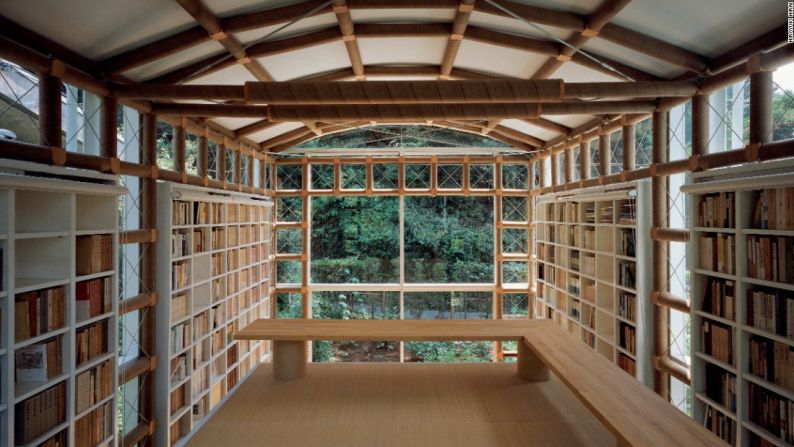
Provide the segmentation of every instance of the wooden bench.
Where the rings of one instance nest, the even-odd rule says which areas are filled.
[[[307,363],[308,341],[315,340],[350,341],[521,341],[527,329],[544,322],[528,320],[517,321],[501,320],[315,320],[293,319],[258,319],[233,335],[236,340],[273,340],[272,358],[273,376],[280,380],[289,380],[302,377],[305,373]],[[548,381],[548,370],[524,343],[519,343],[517,373],[521,378],[531,381]]]
[[[617,366],[586,346],[558,325],[548,320],[520,321],[486,320],[473,321],[449,320],[257,320],[233,336],[239,340],[273,340],[273,374],[278,379],[298,378],[305,374],[309,340],[408,341],[437,341],[456,340],[479,341],[519,340],[517,374],[526,380],[540,382],[548,380],[550,369],[566,386],[602,423],[616,438],[620,446],[717,446],[725,444],[717,436],[675,408],[651,390],[628,375]]]

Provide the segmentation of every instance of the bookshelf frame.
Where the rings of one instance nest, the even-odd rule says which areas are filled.
[[[789,445],[766,430],[749,421],[749,385],[753,383],[790,400],[794,401],[794,391],[785,389],[751,374],[749,363],[749,341],[751,337],[761,337],[787,345],[790,349],[794,348],[794,340],[755,328],[747,322],[747,292],[760,286],[794,293],[794,285],[757,279],[749,277],[747,255],[747,236],[794,236],[794,230],[766,230],[753,228],[753,192],[768,189],[794,187],[794,177],[790,174],[794,164],[794,160],[782,160],[708,171],[693,174],[691,183],[680,189],[690,195],[690,217],[697,223],[700,213],[698,204],[700,196],[722,192],[734,192],[735,228],[715,228],[692,225],[690,231],[690,284],[692,301],[691,308],[691,373],[693,418],[704,424],[708,407],[725,414],[733,423],[735,446],[749,446],[754,435],[776,446],[783,447]],[[702,235],[714,233],[729,234],[735,236],[734,271],[732,275],[704,270],[699,267],[700,251],[699,240]],[[734,281],[735,308],[733,321],[711,314],[703,309],[705,278],[718,278]],[[733,341],[733,364],[727,364],[701,352],[701,324],[705,321],[715,321],[731,328]],[[736,376],[736,411],[732,411],[707,396],[705,391],[709,381],[706,372],[706,365],[716,365]]]
[[[75,422],[106,403],[112,403],[112,433],[98,445],[115,445],[118,441],[116,393],[118,386],[118,258],[115,254],[118,248],[118,197],[126,193],[126,188],[118,185],[116,177],[99,173],[9,160],[0,160],[0,245],[5,253],[2,266],[3,286],[0,290],[0,310],[2,314],[0,329],[0,445],[15,445],[15,405],[55,385],[66,383],[66,419],[23,445],[36,445],[65,430],[67,445],[75,445]],[[15,341],[14,298],[17,294],[57,286],[64,286],[64,327],[21,341]],[[15,350],[54,337],[61,337],[62,373],[44,382],[15,382]],[[76,237],[95,234],[112,235],[113,266],[111,270],[89,275],[76,275]],[[76,321],[75,287],[77,282],[96,278],[111,278],[110,311],[83,321]],[[112,393],[78,414],[76,408],[76,376],[106,362],[112,365]],[[76,366],[76,331],[103,320],[107,322],[107,352]]]
[[[157,279],[159,299],[157,305],[157,356],[164,361],[156,371],[157,389],[162,390],[156,397],[157,425],[163,428],[155,433],[159,446],[184,445],[253,371],[256,367],[270,356],[269,341],[244,342],[231,340],[232,333],[258,318],[269,318],[271,314],[272,201],[248,194],[232,192],[222,193],[204,188],[161,181],[157,189],[157,226],[160,237],[157,244]],[[172,346],[172,329],[183,324],[190,326],[187,344],[173,353]],[[172,251],[172,234],[187,234],[189,252],[176,256]],[[174,225],[174,212],[176,203],[189,203],[190,214],[186,225]],[[172,265],[187,263],[187,283],[180,287],[173,283]],[[186,297],[186,315],[176,316],[172,299],[182,294]],[[172,360],[185,355],[185,376],[174,378]],[[183,388],[185,404],[178,408],[171,408],[171,393]],[[206,222],[194,221],[194,204],[206,204]],[[207,332],[196,337],[197,318],[207,318]],[[213,229],[222,235],[222,247],[214,248]],[[200,252],[195,250],[196,232],[201,232],[203,248]],[[239,228],[248,227],[252,233],[244,243]],[[215,336],[222,340],[223,345],[216,353],[212,344]],[[220,260],[220,271],[212,272],[214,256]],[[245,219],[242,211],[246,206],[255,211]],[[178,424],[181,433],[174,438],[171,427]],[[241,286],[241,275],[248,275],[248,286]],[[197,391],[193,386],[202,382],[208,383]],[[196,354],[205,350],[209,353],[194,360]],[[217,327],[212,327],[216,315],[220,320]],[[232,288],[231,277],[236,278],[237,287]],[[232,240],[230,228],[235,228],[236,237]],[[220,286],[218,296],[213,289],[216,283]],[[204,371],[206,382],[199,374]],[[236,357],[232,364],[229,356]]]
[[[635,376],[641,383],[652,386],[651,348],[651,329],[650,270],[650,239],[642,236],[650,233],[650,181],[642,180],[616,186],[593,188],[572,193],[548,194],[538,198],[535,205],[536,231],[536,267],[537,289],[534,303],[535,317],[552,319],[609,360],[617,364],[621,354],[634,360],[636,367]],[[619,266],[624,263],[635,264],[635,287],[627,287],[619,283]],[[618,311],[621,294],[634,295],[634,319],[621,317]],[[634,256],[621,255],[618,241],[619,235],[634,232]],[[625,325],[634,328],[634,353],[620,346],[620,328]],[[634,202],[634,222],[620,223],[619,205]],[[584,261],[588,257],[593,259],[593,272],[586,272]],[[585,286],[593,286],[592,302],[586,296]],[[588,246],[585,235],[592,229],[592,246]],[[578,253],[577,268],[570,262],[574,252]],[[591,220],[587,215],[590,208],[593,212]],[[585,323],[585,318],[594,324]]]

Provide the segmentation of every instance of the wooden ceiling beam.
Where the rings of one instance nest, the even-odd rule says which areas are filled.
[[[657,106],[655,101],[592,101],[594,102],[544,103],[439,104],[343,105],[290,106],[286,105],[263,106],[249,105],[195,104],[173,103],[154,104],[152,112],[161,115],[227,117],[251,117],[266,118],[273,122],[309,122],[386,121],[468,120],[491,119],[518,119],[537,118],[541,115],[595,114],[616,113],[649,113],[655,111]]]
[[[709,62],[709,71],[712,73],[717,73],[747,60],[750,56],[776,47],[787,42],[787,24],[782,25],[747,42],[733,49],[713,58]]]
[[[451,33],[446,45],[441,64],[439,78],[442,79],[449,79],[454,63],[456,57],[470,18],[471,12],[473,11],[475,0],[460,0],[453,22]]]
[[[354,25],[346,0],[334,0],[333,10],[336,16],[340,31],[342,35],[342,40],[344,41],[353,72],[357,80],[364,80],[364,68],[355,32]]]
[[[522,120],[527,123],[540,128],[554,132],[560,135],[569,135],[572,129],[568,127],[558,123],[542,118],[538,118],[534,119],[528,119]]]
[[[613,43],[640,53],[698,73],[704,73],[708,70],[707,60],[704,56],[663,41],[615,24],[609,23],[602,28],[597,36]]]
[[[278,124],[279,123],[273,123],[266,119],[264,119],[245,126],[234,131],[234,132],[237,137],[241,137],[246,136],[265,130]]]
[[[482,132],[483,126],[469,122],[462,122],[455,120],[442,120],[438,121],[434,121],[433,125],[440,127],[462,131],[475,134],[482,136]],[[485,136],[494,140],[499,141],[515,148],[530,152],[537,150],[537,148],[523,141],[519,141],[499,133],[493,132]]]

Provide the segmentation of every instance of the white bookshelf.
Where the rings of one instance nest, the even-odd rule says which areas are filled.
[[[158,446],[183,445],[269,354],[269,343],[232,340],[232,333],[256,319],[270,317],[272,202],[261,197],[231,192],[227,193],[166,182],[158,184],[158,231],[160,235],[157,251],[158,267],[157,352],[162,364],[157,368],[157,396]],[[180,266],[185,269],[184,281],[174,281],[173,272]],[[183,240],[185,249],[179,250],[172,246],[172,239]],[[179,220],[179,212],[174,210],[190,210],[184,220]],[[184,394],[183,402],[171,401],[180,391]],[[180,374],[179,361],[184,356],[184,374]],[[180,312],[179,300],[184,300],[184,312]],[[199,210],[204,210],[206,218],[199,217]]]
[[[593,188],[576,192],[544,195],[536,200],[537,297],[535,303],[536,318],[546,318],[554,320],[587,345],[646,384],[651,384],[651,336],[650,269],[650,185],[648,180],[608,187]],[[624,280],[620,273],[624,269],[634,271],[634,282]],[[632,333],[631,339],[620,335]],[[624,243],[633,245],[632,251]],[[630,309],[621,303],[629,303]]]
[[[694,174],[691,183],[681,189],[690,195],[690,214],[693,224],[690,237],[691,304],[692,330],[692,399],[693,417],[705,424],[708,412],[730,422],[724,424],[731,435],[733,445],[742,446],[760,445],[761,441],[777,446],[792,446],[794,438],[787,442],[778,435],[750,419],[751,407],[761,404],[762,399],[750,397],[751,388],[774,394],[789,401],[794,401],[794,384],[784,387],[751,373],[750,351],[752,340],[777,344],[794,354],[794,338],[756,327],[748,320],[751,304],[750,294],[761,291],[775,293],[794,298],[794,278],[784,281],[773,281],[752,277],[748,257],[748,240],[753,237],[794,237],[794,226],[787,229],[762,229],[753,223],[755,203],[761,190],[794,187],[793,161],[785,160],[703,172]],[[700,238],[715,236],[734,237],[735,246],[732,272],[702,268]],[[698,225],[701,212],[699,205],[701,198],[730,192],[735,199],[734,224],[727,227]],[[728,328],[732,341],[732,361],[728,362],[703,352],[701,327],[705,323]],[[709,281],[731,282],[733,286],[735,307],[730,316],[715,308],[704,307],[704,301],[708,300],[706,286]],[[721,389],[720,373],[734,379],[735,407],[715,390],[715,386]],[[789,424],[794,416],[789,412]]]
[[[38,445],[62,433],[67,445],[77,445],[81,437],[74,424],[88,425],[88,414],[100,408],[110,412],[107,436],[93,445],[117,445],[117,440],[115,391],[118,387],[116,367],[118,336],[117,256],[118,236],[118,197],[127,191],[116,184],[116,177],[91,172],[0,159],[0,247],[3,251],[2,282],[0,289],[0,406],[0,445]],[[63,325],[29,338],[16,339],[15,302],[20,295],[53,287],[63,288]],[[15,443],[15,432],[22,422],[16,418],[15,409],[25,401],[55,386],[65,386],[65,417],[30,432],[32,438],[20,443]],[[18,350],[51,339],[60,339],[61,373],[47,380],[33,382],[15,379],[15,355]],[[112,239],[112,269],[87,275],[77,275],[76,270],[76,238],[91,235],[110,235]],[[102,278],[109,280],[109,310],[82,321],[77,321],[76,288],[79,282]],[[111,368],[109,392],[97,397],[96,401],[78,409],[77,377],[101,364]],[[79,331],[98,324],[105,324],[106,352],[79,364],[76,344]]]

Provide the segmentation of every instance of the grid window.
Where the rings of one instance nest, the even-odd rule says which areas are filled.
[[[303,234],[301,228],[278,228],[276,231],[276,254],[302,254],[302,249]]]
[[[600,148],[599,138],[593,140],[589,142],[590,152],[590,178],[597,178],[600,174],[600,153],[599,146]]]
[[[524,293],[503,293],[502,298],[502,319],[519,319],[528,318],[529,314],[529,301],[528,294]]]
[[[174,170],[174,129],[171,125],[157,120],[156,127],[156,148],[157,166],[162,169]]]
[[[529,252],[528,233],[528,229],[510,228],[504,228],[502,231],[502,252],[512,254],[526,254]]]
[[[652,123],[652,119],[647,119],[640,122],[635,125],[635,164],[636,168],[646,167],[650,165],[652,158],[652,144],[653,138]]]
[[[311,184],[311,190],[333,190],[335,177],[334,169],[334,165],[328,164],[314,164],[310,166]]]
[[[373,188],[377,190],[392,190],[398,188],[399,178],[398,169],[399,169],[397,164],[385,163],[376,163],[372,165],[373,169]]]
[[[526,197],[514,196],[502,196],[502,220],[506,222],[528,222],[528,201]]]
[[[528,167],[526,164],[511,163],[502,165],[502,186],[504,189],[519,190],[528,190],[528,177],[529,179]]]
[[[302,295],[299,293],[277,293],[276,298],[276,317],[282,319],[291,319],[302,318],[303,314],[302,303]]]
[[[529,274],[528,263],[523,261],[504,261],[502,265],[502,278],[503,284],[527,284],[529,280]]]
[[[494,164],[469,164],[469,181],[471,189],[482,189],[489,190],[494,188]]]
[[[291,261],[277,261],[276,266],[277,285],[288,285],[301,284],[303,276],[302,265],[301,261],[289,260]]]
[[[426,164],[404,164],[405,172],[405,188],[410,189],[429,189],[431,181],[430,169],[430,165]]]
[[[365,190],[367,181],[366,166],[365,164],[342,164],[340,168],[341,178],[341,189],[348,190]]]
[[[226,148],[225,152],[226,154],[226,181],[230,183],[234,183],[236,181],[235,177],[234,166],[236,153],[230,148]]]
[[[302,189],[302,165],[298,164],[283,164],[281,165],[276,165],[277,190],[298,190]]]
[[[459,164],[439,164],[437,167],[437,181],[439,189],[453,189],[457,190],[463,188],[463,165]]]
[[[302,211],[302,197],[298,196],[285,196],[276,198],[276,222],[291,223],[301,222],[303,214]]]

